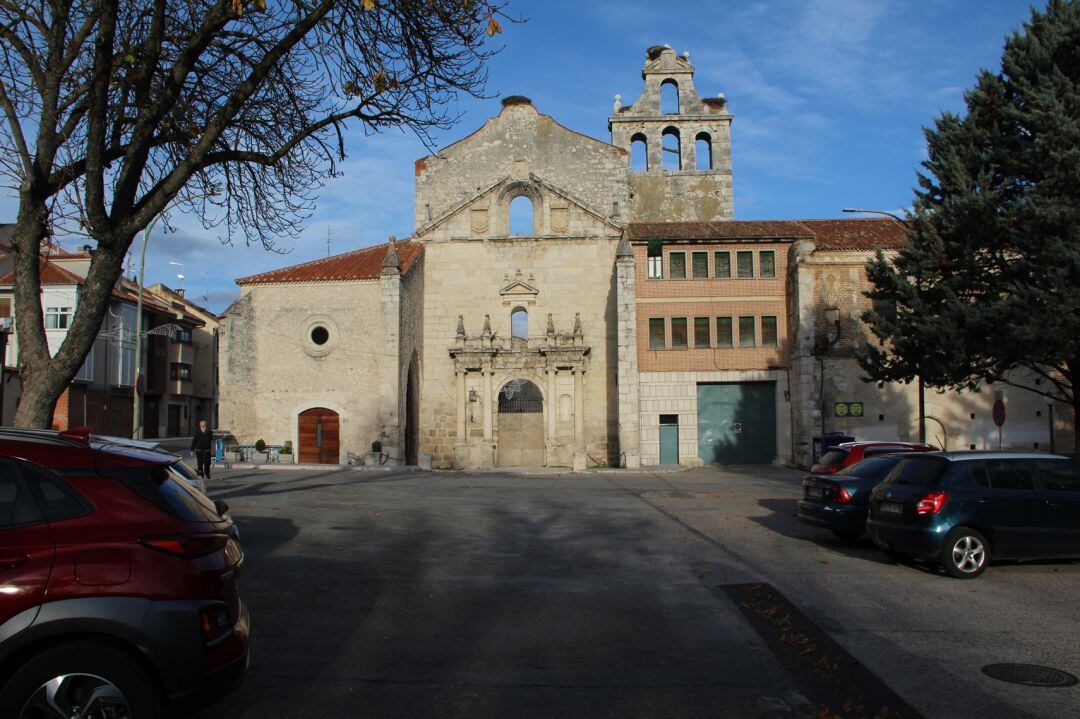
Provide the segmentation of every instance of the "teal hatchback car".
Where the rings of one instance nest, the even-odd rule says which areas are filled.
[[[920,557],[940,564],[948,574],[960,578],[977,578],[993,559],[1055,559],[1080,558],[1080,466],[1065,457],[1032,452],[990,451],[920,453],[905,457],[871,493],[866,533],[875,543],[895,557]]]

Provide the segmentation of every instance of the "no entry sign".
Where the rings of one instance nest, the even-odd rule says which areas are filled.
[[[992,413],[993,420],[996,426],[1001,427],[1005,423],[1006,417],[1006,409],[1004,401],[999,399],[994,402]]]

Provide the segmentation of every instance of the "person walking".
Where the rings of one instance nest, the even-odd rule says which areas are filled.
[[[198,475],[206,479],[210,479],[211,454],[213,439],[213,433],[208,428],[206,420],[199,420],[199,427],[192,440],[191,449],[195,454]]]

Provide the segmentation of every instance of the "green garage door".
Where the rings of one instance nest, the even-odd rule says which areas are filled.
[[[772,463],[777,456],[776,427],[775,382],[750,383],[699,384],[697,388],[699,457],[707,464],[759,464]]]

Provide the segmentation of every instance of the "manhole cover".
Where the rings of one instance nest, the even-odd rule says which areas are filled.
[[[1078,677],[1063,671],[1044,666],[1025,664],[1002,663],[989,665],[982,668],[983,673],[993,678],[1004,681],[1023,685],[1047,687],[1068,687],[1078,683]]]

